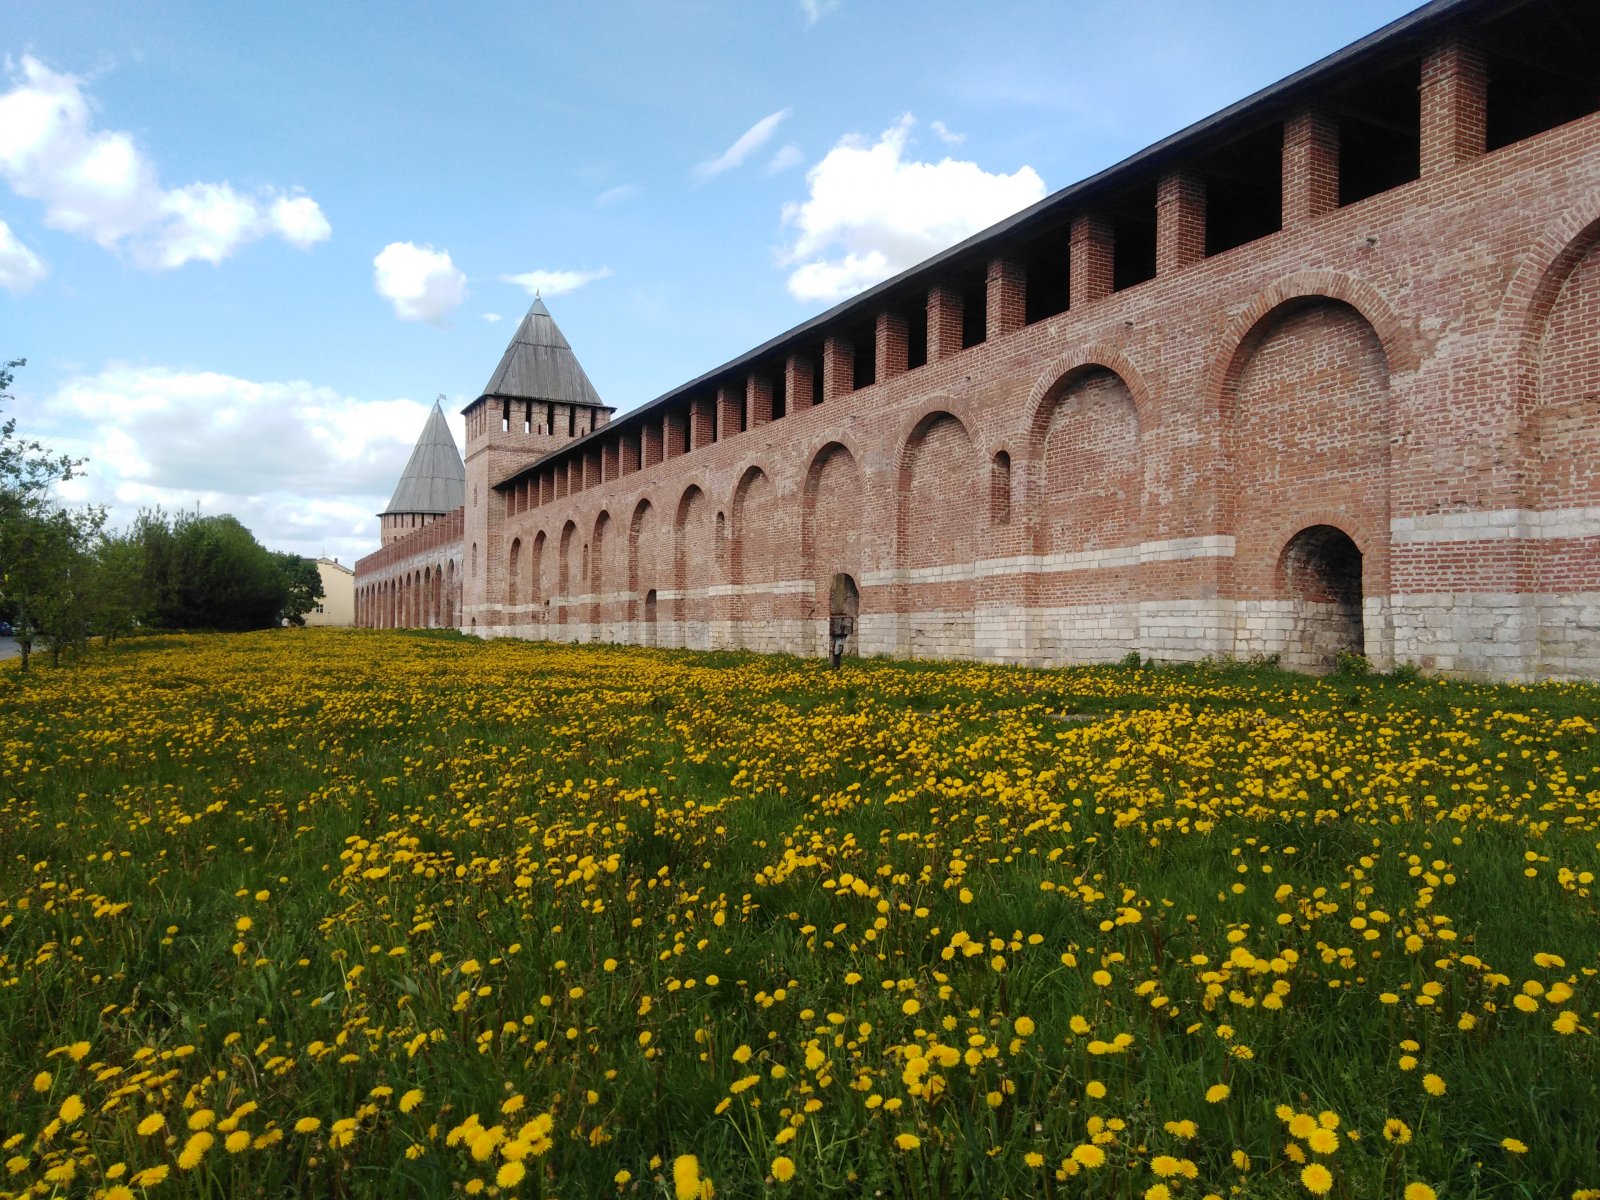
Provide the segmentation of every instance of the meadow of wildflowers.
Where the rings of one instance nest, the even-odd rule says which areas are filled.
[[[797,660],[340,631],[150,640],[30,679],[0,670],[0,1197],[450,1196],[1125,1197],[1600,1197],[1600,738],[1600,690],[1585,686],[1495,687],[1377,678],[1320,680],[1224,667],[1043,671],[866,662],[835,672]]]

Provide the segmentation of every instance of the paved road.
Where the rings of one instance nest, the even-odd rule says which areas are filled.
[[[17,642],[12,638],[0,638],[0,662],[18,656],[20,652]]]

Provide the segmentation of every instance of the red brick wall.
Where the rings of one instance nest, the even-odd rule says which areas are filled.
[[[617,419],[604,437],[645,438],[643,468],[505,518],[469,484],[466,545],[500,519],[527,544],[573,520],[586,531],[608,513],[623,570],[600,572],[584,618],[632,639],[646,589],[689,591],[681,610],[695,622],[757,618],[814,624],[825,618],[827,584],[836,570],[862,580],[862,619],[994,601],[1036,606],[1288,602],[1279,561],[1290,538],[1314,523],[1343,529],[1364,552],[1364,596],[1400,605],[1433,596],[1600,592],[1600,555],[1587,525],[1551,532],[1539,514],[1600,506],[1600,256],[1600,113],[1483,154],[1481,59],[1469,43],[1448,43],[1424,55],[1423,177],[1344,207],[1337,207],[1337,122],[1313,103],[1286,118],[1283,230],[1208,258],[1197,256],[1205,202],[1181,162],[1161,168],[1158,277],[1111,293],[1111,225],[1095,211],[1072,212],[1070,310],[1021,327],[1015,318],[1027,288],[1003,242],[981,248],[990,308],[985,342],[960,350],[958,266],[914,291],[856,305],[820,334],[811,329],[735,371],[746,387],[750,427],[681,453],[689,407]],[[900,330],[884,311],[909,312],[927,295],[928,364],[896,374],[890,365]],[[842,339],[878,328],[878,382],[851,392],[842,369]],[[1120,552],[1071,571],[983,566],[1030,555]],[[1010,456],[1011,521],[992,526],[994,455]],[[504,553],[489,556],[478,610],[488,622],[504,596]],[[897,570],[976,564],[977,580],[897,582]],[[787,416],[765,423],[766,372],[788,369]],[[823,371],[828,402],[810,407],[812,371]],[[726,602],[703,592],[730,582],[739,586]],[[663,428],[679,453],[661,461]]]

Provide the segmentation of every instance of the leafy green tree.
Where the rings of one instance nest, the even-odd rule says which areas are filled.
[[[306,616],[323,597],[321,574],[315,560],[285,552],[273,552],[273,558],[285,583],[286,597],[281,619],[297,626],[304,626]]]
[[[159,628],[237,630],[268,628],[279,623],[289,604],[290,587],[272,552],[261,546],[247,528],[230,515],[207,516],[185,513],[170,516],[158,510],[142,514],[137,527],[143,547],[147,622]]]
[[[128,634],[137,626],[145,606],[144,583],[144,547],[135,529],[118,534],[103,533],[93,551],[87,596],[90,613],[90,632],[99,634],[107,646],[117,637]]]
[[[66,509],[50,496],[53,484],[72,478],[83,462],[50,452],[42,443],[18,435],[14,417],[0,425],[0,595],[14,614],[23,671],[28,669],[34,642],[43,639],[57,662],[64,647],[83,638],[88,616],[86,599],[92,548],[105,521],[102,508]],[[19,358],[0,366],[0,402],[12,400],[8,391],[17,368],[26,364]]]

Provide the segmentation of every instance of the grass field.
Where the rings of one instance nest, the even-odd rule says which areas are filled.
[[[1491,687],[1372,677],[1318,681],[1250,668],[1028,670],[872,662],[832,672],[804,660],[469,641],[446,635],[287,631],[259,636],[150,639],[27,679],[0,672],[0,1196],[505,1196],[1284,1197],[1600,1197],[1600,738],[1600,690],[1574,685]]]

